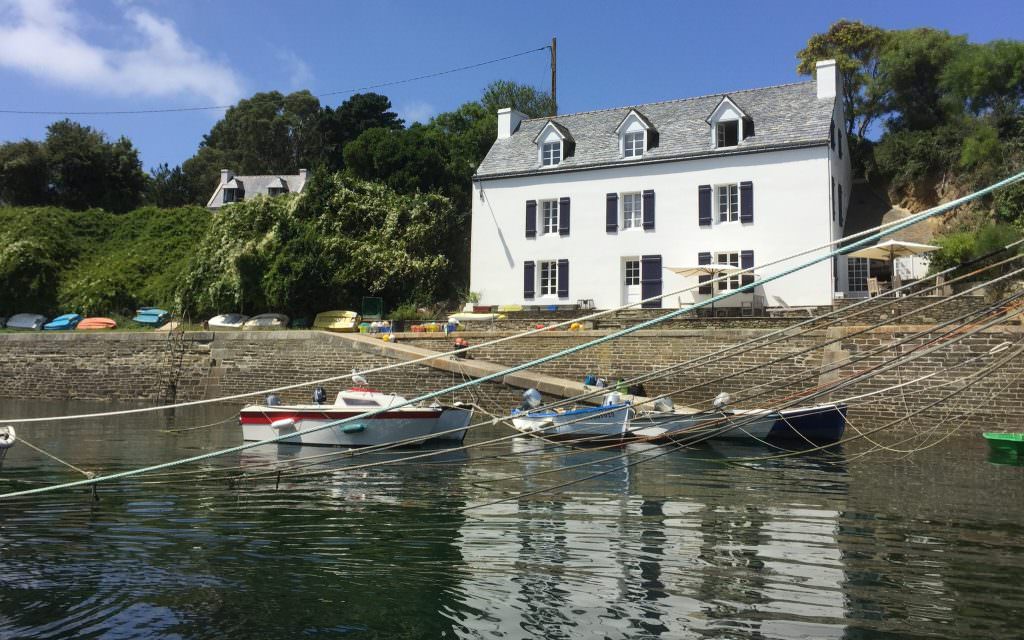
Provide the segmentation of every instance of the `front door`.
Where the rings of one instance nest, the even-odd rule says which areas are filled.
[[[636,303],[641,300],[641,286],[640,257],[627,257],[622,260],[622,301],[623,305]]]

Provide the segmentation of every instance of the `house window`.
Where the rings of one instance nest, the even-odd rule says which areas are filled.
[[[642,226],[642,199],[640,193],[628,193],[622,195],[622,208],[623,222],[622,229],[639,228]]]
[[[542,166],[554,166],[559,164],[561,160],[561,142],[552,142],[542,144]]]
[[[238,190],[235,188],[225,188],[223,191],[223,203],[232,203],[240,200],[241,198],[238,197]]]
[[[867,292],[867,283],[869,264],[867,258],[857,258],[847,257],[848,273],[848,288],[850,292]]]
[[[557,261],[542,261],[540,264],[540,277],[539,288],[541,296],[550,295],[557,295]]]
[[[732,120],[717,123],[717,134],[716,139],[717,147],[729,147],[738,145],[739,135],[739,120]]]
[[[740,263],[740,254],[737,252],[724,252],[717,253],[715,262],[718,264],[730,265],[739,269]],[[716,283],[719,291],[731,290],[739,288],[740,284],[740,278],[739,274],[732,274],[722,278]]]
[[[558,200],[541,201],[542,211],[542,219],[541,234],[558,233]]]
[[[268,195],[272,197],[276,196],[281,195],[287,192],[286,188],[278,187],[269,187],[268,190]]]
[[[645,140],[645,133],[642,131],[639,132],[627,133],[624,136],[624,157],[639,157],[644,154]]]
[[[640,284],[640,261],[635,259],[627,259],[624,263],[624,282],[625,286],[634,286]]]
[[[739,188],[738,184],[717,185],[718,196],[719,222],[731,222],[739,220]]]

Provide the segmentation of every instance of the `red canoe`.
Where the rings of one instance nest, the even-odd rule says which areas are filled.
[[[113,319],[102,317],[89,317],[80,321],[77,326],[77,330],[88,330],[113,329],[117,327],[117,323]]]

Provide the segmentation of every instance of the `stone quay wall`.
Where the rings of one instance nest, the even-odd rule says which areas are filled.
[[[344,336],[295,330],[276,332],[194,332],[175,337],[149,332],[0,333],[0,397],[166,402],[220,397],[331,377],[340,379],[323,384],[330,395],[351,383],[344,377],[354,368],[362,370],[398,363],[394,357],[360,347]],[[907,352],[932,345],[941,335],[927,326],[893,325],[876,328],[841,326],[804,332],[770,345],[719,355],[714,354],[768,334],[770,329],[647,329],[539,366],[539,373],[580,381],[588,372],[614,381],[681,365],[663,377],[645,384],[647,395],[669,394],[681,405],[704,407],[722,390],[739,397],[739,406],[773,406],[807,393],[831,378],[819,369],[824,364],[848,362],[830,377],[848,376],[890,362],[897,348]],[[1002,325],[955,342],[942,337],[943,349],[832,393],[832,400],[865,394],[932,374],[928,379],[851,403],[850,418],[857,424],[876,425],[928,406],[998,356],[987,352],[1006,341],[1016,346],[1024,337],[1022,326]],[[966,419],[969,428],[978,431],[999,427],[1020,428],[1024,423],[1024,357],[1019,357],[935,409],[929,409],[899,427],[923,431],[944,420],[941,430]],[[610,332],[598,331],[551,331],[474,350],[472,358],[509,366],[576,346]],[[463,375],[422,365],[408,366],[367,375],[371,386],[411,397],[464,381]],[[476,400],[487,408],[509,408],[518,402],[521,391],[494,382],[460,394],[460,400]],[[400,343],[441,351],[450,349],[452,338],[437,334],[399,334]],[[287,402],[305,402],[312,390],[307,386],[278,394]],[[504,335],[496,332],[458,332],[473,345]],[[903,342],[920,330],[925,334]],[[825,340],[837,341],[823,348]]]

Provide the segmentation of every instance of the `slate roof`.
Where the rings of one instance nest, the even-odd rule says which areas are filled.
[[[826,144],[836,98],[817,99],[815,81],[810,81],[640,105],[525,120],[510,138],[496,140],[477,170],[476,179],[569,171],[581,169],[773,150]],[[754,121],[755,133],[734,147],[716,149],[711,146],[710,126],[705,120],[726,95]],[[642,159],[623,159],[620,155],[616,129],[632,108],[648,120],[659,133],[659,146],[646,151]],[[558,167],[541,169],[533,140],[550,119],[569,131],[575,141],[575,154],[564,159]]]
[[[235,187],[234,183],[240,183],[244,191],[244,196],[246,200],[258,195],[268,195],[268,188],[280,188],[283,182],[287,187],[289,193],[296,193],[302,191],[308,175],[300,174],[294,175],[236,175],[227,183],[218,185],[207,204],[208,208],[216,209],[224,206],[222,191],[226,187]]]

